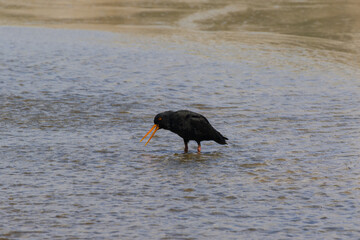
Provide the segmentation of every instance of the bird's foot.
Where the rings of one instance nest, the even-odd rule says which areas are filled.
[[[198,145],[198,146],[197,150],[199,154],[201,151],[201,145]]]
[[[184,149],[184,153],[188,153],[188,140],[187,142],[184,138],[184,142],[185,148]]]

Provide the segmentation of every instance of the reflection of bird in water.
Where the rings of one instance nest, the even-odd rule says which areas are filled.
[[[214,129],[206,118],[200,114],[186,110],[181,110],[177,111],[168,111],[157,114],[154,119],[154,125],[148,132],[140,141],[142,141],[155,127],[155,130],[145,145],[148,143],[158,129],[165,129],[175,133],[182,137],[184,141],[185,147],[184,151],[188,153],[188,142],[191,140],[197,141],[198,145],[197,151],[200,152],[201,150],[201,141],[208,141],[212,140],[220,144],[224,145],[228,139],[215,129]]]

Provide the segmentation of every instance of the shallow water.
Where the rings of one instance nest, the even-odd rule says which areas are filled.
[[[352,53],[309,48],[302,46],[252,43],[253,35],[240,41],[221,42],[216,36],[199,34],[192,39],[175,36],[166,38],[94,31],[12,27],[0,27],[0,154],[1,158],[0,233],[3,239],[90,239],[222,239],[339,238],[356,238],[360,237],[359,218],[360,180],[359,151],[360,95],[359,70],[347,59],[352,59]],[[183,154],[183,139],[167,131],[161,129],[146,147],[138,141],[151,128],[154,114],[170,109],[188,109],[204,114],[219,131],[229,138],[227,147],[204,141],[201,154],[196,154],[196,143],[190,143],[190,154]]]

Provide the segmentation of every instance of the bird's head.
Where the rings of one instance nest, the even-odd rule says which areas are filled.
[[[155,116],[154,120],[154,124],[158,126],[160,130],[161,129],[169,129],[170,127],[169,116],[169,112],[162,112],[164,113],[160,113]]]
[[[169,115],[171,114],[171,111],[167,111],[167,112],[160,113],[155,116],[154,120],[154,124],[153,126],[148,132],[140,141],[140,142],[151,132],[152,132],[154,128],[156,130],[154,131],[145,145],[149,142],[154,135],[156,131],[163,128],[164,129],[169,129],[170,127]]]

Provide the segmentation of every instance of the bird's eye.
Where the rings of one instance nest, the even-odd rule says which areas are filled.
[[[160,117],[157,119],[160,121],[163,119]]]

